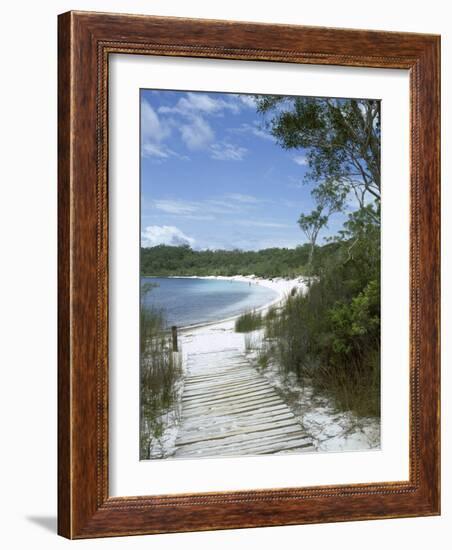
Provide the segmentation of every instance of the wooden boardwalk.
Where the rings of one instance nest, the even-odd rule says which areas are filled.
[[[302,428],[289,408],[270,384],[247,360],[244,354],[234,347],[226,350],[189,354],[187,358],[187,373],[182,400],[182,419],[175,445],[175,457],[237,456],[309,451],[314,450],[312,441]]]

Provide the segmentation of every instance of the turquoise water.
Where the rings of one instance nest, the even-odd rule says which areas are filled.
[[[170,278],[142,277],[141,284],[153,283],[159,285],[143,296],[143,303],[163,310],[168,326],[175,325],[180,327],[195,324],[219,320],[237,315],[249,310],[261,307],[277,298],[277,293],[273,290],[254,284],[244,282],[204,279]]]

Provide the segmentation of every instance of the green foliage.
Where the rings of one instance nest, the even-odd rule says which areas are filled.
[[[378,335],[380,326],[380,290],[378,281],[372,280],[368,284],[363,291],[356,296],[348,303],[339,303],[330,310],[329,315],[333,334],[332,343],[332,349],[337,354],[348,355],[354,351],[359,352],[360,348],[365,346],[368,338],[375,334]]]
[[[300,380],[308,380],[316,388],[331,395],[339,407],[363,415],[379,415],[380,389],[380,109],[379,102],[370,100],[294,98],[268,98],[260,97],[259,108],[263,113],[274,112],[274,117],[270,123],[271,131],[285,149],[304,147],[309,165],[305,180],[314,186],[312,194],[317,206],[311,214],[301,214],[299,224],[313,246],[320,230],[326,225],[332,212],[343,210],[346,199],[353,193],[359,208],[350,214],[341,231],[325,246],[316,248],[316,255],[310,257],[310,273],[318,275],[306,295],[290,297],[278,317],[266,320],[266,335],[271,343],[268,347],[283,373],[295,373]]]
[[[306,151],[309,170],[306,175],[306,181],[310,183],[326,183],[335,187],[339,196],[353,191],[361,207],[371,200],[379,200],[381,179],[380,172],[380,102],[376,100],[358,99],[344,99],[276,96],[257,96],[258,111],[273,116],[268,123],[271,132],[284,149],[297,149],[302,148]],[[374,222],[379,223],[378,217]]]
[[[172,246],[160,245],[155,247],[141,249],[141,275],[146,276],[174,276],[181,275],[190,276],[221,275],[225,276],[242,275],[255,275],[269,278],[284,276],[294,277],[305,273],[309,255],[309,245],[303,245],[294,249],[278,248],[273,248],[256,251],[226,250],[208,250],[196,251],[187,246]]]
[[[346,224],[342,235],[337,241],[319,249],[316,267],[319,277],[311,283],[309,290],[305,295],[290,296],[278,316],[265,317],[267,351],[284,375],[294,373],[300,381],[309,383],[319,391],[329,394],[340,409],[353,411],[359,415],[379,415],[380,391],[380,250],[379,229],[373,224],[363,222],[363,216],[357,214]]]
[[[177,399],[176,390],[176,385],[182,374],[180,355],[172,352],[171,339],[164,330],[166,324],[162,312],[149,306],[144,307],[143,300],[140,307],[140,459],[150,459],[150,448],[153,441],[159,439],[163,433],[163,426],[162,416],[174,407]],[[142,298],[154,285],[150,284],[147,288],[142,289]]]
[[[258,351],[257,362],[259,369],[264,370],[268,368],[270,356],[266,349],[262,347],[262,349]]]
[[[322,205],[318,205],[310,214],[301,214],[298,220],[298,224],[305,235],[308,239],[310,244],[310,251],[308,261],[309,267],[312,263],[315,246],[319,233],[322,228],[327,226],[328,220],[328,215],[324,214]]]
[[[243,314],[235,320],[235,332],[245,333],[253,331],[258,329],[262,327],[263,323],[262,316],[260,312],[251,311]]]

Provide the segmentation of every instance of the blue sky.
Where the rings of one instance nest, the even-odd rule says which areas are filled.
[[[265,128],[263,115],[257,113],[253,97],[246,95],[215,93],[141,90],[141,246],[189,244],[193,249],[232,249],[255,250],[271,247],[294,247],[307,241],[296,222],[301,212],[310,212],[314,205],[309,186],[302,181],[307,168],[304,150],[284,151]],[[323,231],[322,237],[336,233],[344,221],[343,215],[337,214],[330,219],[329,228]]]

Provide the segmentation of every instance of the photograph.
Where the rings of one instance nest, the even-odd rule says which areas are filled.
[[[452,20],[447,2],[357,2],[243,2],[90,0],[31,2],[3,3],[2,113],[1,290],[3,383],[0,401],[2,424],[2,548],[28,549],[131,550],[270,550],[299,547],[322,550],[448,549],[452,538],[452,408],[452,337],[452,206],[452,134],[446,122],[452,121]]]
[[[139,460],[233,457],[279,454],[369,451],[380,450],[380,354],[381,102],[374,98],[318,97],[144,89],[140,89],[140,234],[135,246],[140,246],[140,391]]]

